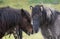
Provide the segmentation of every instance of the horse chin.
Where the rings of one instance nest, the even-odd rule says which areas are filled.
[[[26,32],[26,34],[30,36],[32,33],[33,35],[33,31],[31,32]]]
[[[30,37],[30,32],[28,32],[27,33]]]
[[[24,31],[26,34],[30,36],[31,33],[27,31]]]
[[[34,33],[38,33],[38,31],[34,31]]]
[[[35,33],[38,33],[38,30],[36,30]]]

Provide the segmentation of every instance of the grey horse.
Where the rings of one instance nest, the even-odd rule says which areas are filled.
[[[47,7],[46,7],[43,5],[37,5],[34,7],[31,6],[30,8],[32,9],[32,15],[31,13],[32,17],[32,21],[31,21],[33,25],[33,29],[35,33],[37,33],[40,27],[41,31],[42,35],[43,35],[44,39],[60,39],[60,12],[54,9]]]

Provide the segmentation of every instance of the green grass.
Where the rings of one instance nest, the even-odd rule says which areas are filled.
[[[43,39],[43,38],[40,32],[37,33],[29,36],[23,32],[23,39]],[[8,35],[4,37],[3,38],[3,39],[14,39],[13,35],[12,33],[10,38],[9,37],[9,35]]]
[[[40,32],[37,33],[29,36],[23,33],[23,39],[43,39],[43,38]]]

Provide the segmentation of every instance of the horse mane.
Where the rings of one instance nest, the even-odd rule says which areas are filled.
[[[25,15],[24,13],[25,17],[28,19],[29,23],[31,19],[30,16],[29,12],[27,10],[21,9],[23,13],[24,11]]]

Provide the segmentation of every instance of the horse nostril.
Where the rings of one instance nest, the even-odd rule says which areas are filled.
[[[34,32],[37,33],[39,31],[37,30]]]
[[[32,29],[32,33],[30,34],[33,34],[34,33]]]

